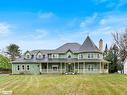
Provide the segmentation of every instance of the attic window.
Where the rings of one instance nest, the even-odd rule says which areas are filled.
[[[30,58],[30,55],[27,55],[27,58]]]
[[[40,58],[41,58],[41,55],[37,56]]]
[[[71,55],[69,55],[68,58],[71,58]]]

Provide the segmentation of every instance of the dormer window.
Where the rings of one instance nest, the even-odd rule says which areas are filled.
[[[68,58],[71,58],[71,55],[69,55]]]
[[[41,55],[37,56],[40,58],[41,58]]]
[[[37,55],[37,59],[41,59],[42,57],[42,56],[41,52],[38,52]]]
[[[32,56],[28,50],[25,54],[25,59],[31,59]]]
[[[30,55],[27,55],[28,60],[30,57]]]

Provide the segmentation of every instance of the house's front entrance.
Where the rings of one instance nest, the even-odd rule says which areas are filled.
[[[74,63],[67,63],[67,67],[66,65],[67,69],[66,68],[67,73],[71,73],[69,74],[74,73]]]

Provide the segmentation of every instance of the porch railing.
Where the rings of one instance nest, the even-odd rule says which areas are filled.
[[[71,72],[76,73],[108,73],[108,69],[74,69],[76,70],[72,70]],[[49,69],[40,69],[40,72],[43,73],[66,73],[69,72],[65,69],[55,69],[57,70]]]

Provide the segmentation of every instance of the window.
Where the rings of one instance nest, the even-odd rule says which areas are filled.
[[[106,63],[104,66],[104,69],[108,69],[108,65]]]
[[[34,56],[35,55],[32,55],[32,59]]]
[[[26,69],[25,68],[24,64],[23,66],[22,64],[22,70]]]
[[[68,58],[71,58],[71,55],[69,55]]]
[[[57,71],[58,68],[57,67],[53,67],[53,71]]]
[[[90,58],[90,54],[88,54],[88,58]]]
[[[93,71],[93,69],[94,69],[92,64],[90,65],[88,65],[88,71]]]
[[[79,59],[83,59],[83,55],[81,54],[79,54]]]
[[[41,57],[40,53],[38,57],[41,58]]]
[[[100,58],[99,54],[97,54],[97,58]]]
[[[18,70],[20,70],[20,66],[18,64],[17,69]]]
[[[48,58],[51,58],[51,54],[48,54]]]
[[[54,71],[58,71],[58,65],[52,65],[52,70]]]
[[[30,57],[30,55],[27,55],[28,60]]]
[[[29,70],[30,69],[28,64],[27,66],[27,70]]]
[[[93,58],[93,54],[91,54],[91,58]]]
[[[55,55],[53,53],[53,58],[55,58]]]
[[[45,55],[43,55],[43,58],[45,58]]]

